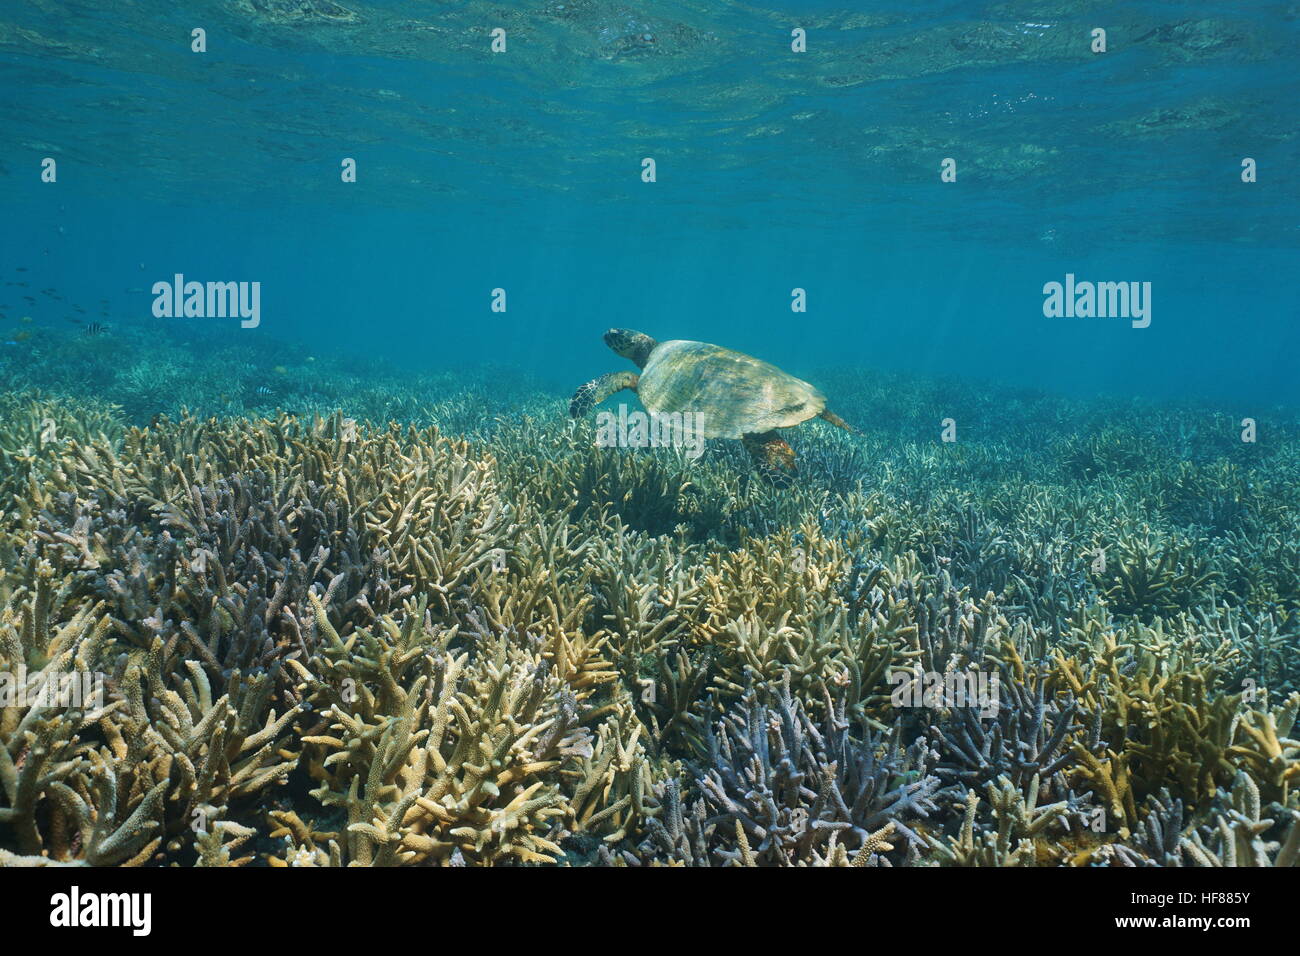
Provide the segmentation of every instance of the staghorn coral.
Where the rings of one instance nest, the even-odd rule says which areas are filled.
[[[1182,801],[1172,797],[1166,789],[1159,794],[1148,796],[1141,822],[1136,827],[1128,845],[1116,844],[1110,849],[1119,863],[1125,866],[1182,866],[1182,858],[1180,851],[1184,828],[1184,807]]]
[[[753,481],[726,447],[691,462],[669,452],[592,448],[589,434],[563,420],[561,399],[525,379],[476,370],[400,377],[381,366],[217,344],[199,367],[187,347],[163,340],[154,356],[119,376],[90,343],[49,352],[67,367],[63,393],[0,392],[0,674],[24,667],[29,682],[98,675],[105,695],[91,705],[0,706],[0,862],[15,865],[1211,865],[1295,861],[1300,544],[1286,529],[1300,525],[1300,424],[1280,415],[1268,448],[1225,439],[1221,417],[1197,409],[1144,407],[1139,426],[1129,403],[1080,403],[848,372],[825,376],[863,432],[800,434],[801,480],[781,491]],[[997,676],[998,707],[896,706],[890,694],[921,674]],[[971,432],[991,436],[944,449],[920,439],[937,406],[968,408]],[[54,375],[36,358],[31,381]]]
[[[702,763],[697,782],[708,812],[704,825],[716,842],[709,849],[719,861],[789,865],[810,864],[816,858],[856,849],[869,855],[891,849],[882,843],[885,833],[898,833],[919,842],[907,824],[934,813],[941,781],[927,771],[928,752],[923,738],[904,753],[898,736],[854,739],[843,707],[826,698],[826,726],[819,731],[792,692],[788,673],[779,686],[746,696],[708,738],[707,760]]]
[[[1288,867],[1300,865],[1300,811],[1283,807],[1278,808],[1278,815],[1285,823],[1264,817],[1258,789],[1248,774],[1239,773],[1230,791],[1218,791],[1212,824],[1191,830],[1178,844],[1187,859],[1199,866],[1223,866]],[[1283,830],[1280,842],[1264,840],[1264,835],[1275,828]]]
[[[967,790],[962,802],[963,816],[959,832],[942,840],[934,835],[927,837],[935,856],[929,863],[956,866],[1032,866],[1038,863],[1037,845],[1067,811],[1066,801],[1038,806],[1039,787],[1036,777],[1028,788],[1028,797],[1004,777],[988,784],[986,789],[992,817],[992,826],[983,829],[977,828],[976,821],[982,803],[976,790]]]
[[[501,639],[476,642],[473,655],[447,651],[455,632],[431,635],[424,606],[413,609],[401,627],[387,615],[376,630],[361,628],[345,642],[330,626],[323,604],[314,599],[318,625],[326,636],[320,675],[295,663],[320,711],[320,726],[301,739],[326,753],[311,770],[322,785],[313,793],[323,806],[346,810],[347,822],[339,858],[348,865],[443,862],[552,862],[561,851],[550,835],[560,819],[567,818],[567,831],[605,833],[614,841],[643,813],[648,769],[635,729],[621,735],[617,717],[605,722],[596,738],[580,723],[579,698],[536,649]],[[315,846],[303,841],[294,850],[315,853]]]
[[[1105,598],[1119,613],[1140,615],[1148,620],[1157,615],[1167,615],[1188,607],[1195,594],[1217,579],[1218,574],[1198,551],[1195,542],[1181,536],[1166,538],[1152,533],[1144,526],[1139,533],[1126,533],[1108,550],[1107,569],[1100,574],[1099,588]]]

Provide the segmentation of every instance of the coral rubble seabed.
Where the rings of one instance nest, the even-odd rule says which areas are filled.
[[[696,463],[670,451],[593,448],[590,423],[568,423],[561,390],[474,373],[389,381],[305,364],[271,397],[250,385],[273,374],[246,357],[216,355],[201,377],[123,368],[97,398],[44,392],[21,380],[0,396],[0,661],[11,694],[0,705],[0,865],[635,865],[1292,866],[1300,856],[1300,662],[1300,421],[1278,411],[1259,443],[1243,443],[1230,417],[1193,408],[1075,401],[855,372],[828,372],[817,379],[861,435],[814,424],[799,430],[800,480],[784,490],[752,478],[742,452],[721,442]],[[919,694],[922,706],[897,707],[896,688],[925,674],[995,677],[1000,701],[992,713]],[[934,421],[963,408],[963,441],[941,444]],[[19,674],[25,689],[97,685],[94,695],[14,696]]]

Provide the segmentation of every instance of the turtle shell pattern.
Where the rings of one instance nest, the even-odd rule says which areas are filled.
[[[820,414],[825,407],[825,397],[818,389],[770,364],[744,354],[710,344],[675,339],[656,345],[640,375],[637,391],[642,404],[652,413],[701,413],[704,438],[740,438],[747,434],[766,432],[774,428],[791,427]]]

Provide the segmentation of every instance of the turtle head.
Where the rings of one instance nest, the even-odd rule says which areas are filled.
[[[627,329],[615,328],[606,332],[604,336],[605,343],[616,353],[632,361],[639,367],[644,368],[650,354],[658,343],[651,337],[643,333]]]

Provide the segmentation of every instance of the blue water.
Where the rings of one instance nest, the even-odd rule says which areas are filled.
[[[266,336],[288,356],[332,351],[386,358],[412,369],[451,368],[487,360],[533,370],[562,389],[613,366],[599,333],[613,325],[725,344],[807,373],[831,364],[952,376],[1060,392],[1207,399],[1234,413],[1300,401],[1294,268],[1300,225],[1296,185],[1299,17],[1287,4],[922,4],[888,5],[681,3],[347,3],[253,1],[186,6],[147,2],[114,12],[92,4],[8,5],[0,14],[0,270],[8,281],[22,265],[32,288],[57,287],[69,302],[109,302],[105,321],[137,329],[196,322],[218,336]],[[178,272],[191,279],[261,281],[262,325],[249,331],[228,319],[155,319],[148,288]],[[1065,278],[1152,283],[1152,324],[1139,330],[1123,319],[1045,318],[1042,285]],[[64,302],[22,303],[18,287],[2,286],[0,313],[59,323]],[[507,52],[490,54],[488,31],[499,22],[507,31]],[[1089,30],[1107,28],[1108,52],[1089,52]],[[808,29],[808,53],[790,52],[790,29]],[[358,183],[340,182],[341,158],[357,159]],[[208,52],[190,52],[190,29],[207,29]],[[1258,182],[1241,182],[1242,157],[1258,161]],[[58,160],[57,183],[39,179],[44,156]],[[944,157],[957,159],[957,182],[939,182]],[[791,313],[792,289],[807,290],[808,312]],[[641,182],[643,157],[656,158],[658,182]],[[492,312],[492,289],[507,290],[507,312]]]

